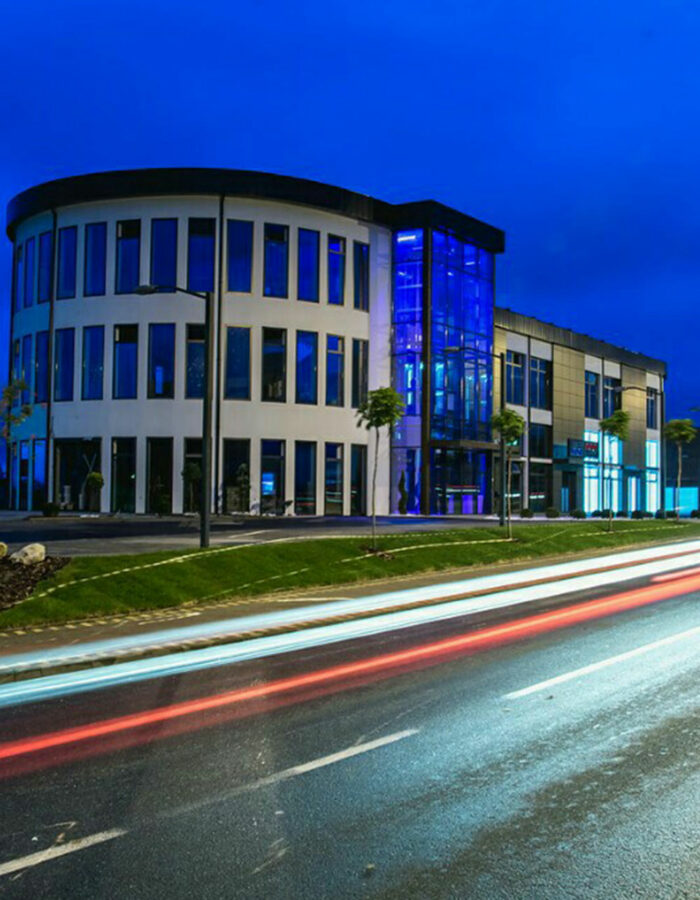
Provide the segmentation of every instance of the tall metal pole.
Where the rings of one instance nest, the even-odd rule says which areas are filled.
[[[202,465],[200,515],[200,548],[207,548],[210,544],[211,496],[212,476],[212,415],[214,372],[214,342],[212,333],[214,296],[213,291],[206,291],[205,296],[205,387],[203,401],[202,432]]]
[[[507,484],[506,459],[506,445],[503,431],[500,432],[500,450],[501,464],[500,468],[501,496],[501,501],[499,513],[499,525],[503,527],[506,523]],[[505,409],[506,403],[506,376],[505,355],[502,351],[499,355],[500,363],[500,400],[501,410]]]

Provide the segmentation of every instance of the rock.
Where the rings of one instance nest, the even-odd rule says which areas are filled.
[[[5,543],[0,541],[0,559],[4,558],[7,554],[7,549],[8,551],[7,544]]]
[[[9,558],[11,562],[26,565],[32,565],[38,563],[43,562],[46,556],[46,550],[44,545],[39,543],[33,543],[25,546],[19,550],[11,554]]]

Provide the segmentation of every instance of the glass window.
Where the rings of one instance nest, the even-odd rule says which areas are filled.
[[[15,258],[14,262],[15,268],[14,295],[14,308],[16,312],[21,309],[23,304],[24,280],[23,249],[22,245],[17,245],[15,252]]]
[[[50,298],[52,275],[52,259],[53,241],[51,232],[44,232],[39,237],[38,283],[38,303],[48,302]]]
[[[366,494],[367,490],[367,447],[363,445],[357,445],[353,444],[351,448],[351,474],[350,497],[350,515],[363,516],[367,514]]]
[[[172,398],[174,394],[175,338],[175,324],[150,324],[149,330],[148,398]]]
[[[41,331],[36,334],[35,372],[34,389],[34,403],[46,403],[49,398],[49,367],[48,363],[49,347],[49,331]]]
[[[106,290],[106,253],[107,227],[106,223],[94,223],[85,225],[84,296],[97,296],[104,295]]]
[[[132,293],[140,283],[140,246],[141,224],[140,220],[127,220],[117,222],[116,267],[116,293]]]
[[[319,298],[319,269],[320,235],[318,231],[300,228],[298,232],[298,272],[297,295],[299,300],[318,302]]]
[[[262,400],[272,402],[286,402],[286,329],[263,328],[262,391]]]
[[[551,505],[552,489],[552,466],[544,463],[531,463],[529,467],[529,508],[534,512],[543,512]]]
[[[33,443],[32,492],[32,508],[36,510],[42,508],[47,501],[46,480],[46,439],[35,439]]]
[[[28,404],[31,402],[32,370],[32,350],[33,338],[31,334],[27,334],[22,338],[21,361],[21,377],[26,386],[22,391],[21,400],[22,404]]]
[[[298,331],[296,337],[296,403],[307,404],[317,404],[318,356],[318,336],[317,332]]]
[[[59,329],[55,332],[54,401],[71,401],[73,397],[74,355],[74,328],[69,328]]]
[[[252,288],[253,226],[253,222],[238,220],[228,220],[227,227],[228,273],[228,291],[250,293]]]
[[[654,429],[658,429],[658,391],[651,389],[647,389],[647,397],[646,414],[647,428]]]
[[[83,328],[82,379],[82,388],[81,395],[83,400],[103,399],[103,367],[104,345],[104,326],[91,326]]]
[[[288,226],[266,223],[264,227],[264,296],[287,298],[288,293]]]
[[[587,371],[585,373],[585,416],[591,418],[600,418],[600,377],[598,373]]]
[[[161,292],[172,292],[177,284],[177,235],[178,223],[176,218],[163,218],[151,220],[151,247],[150,270],[150,284],[159,288]]]
[[[57,298],[62,299],[74,298],[76,294],[76,264],[77,242],[77,229],[74,225],[59,229],[58,240],[58,275]]]
[[[607,418],[615,411],[621,408],[621,383],[620,379],[608,376],[605,376],[603,380],[603,417]]]
[[[233,512],[248,512],[250,508],[250,439],[223,439],[223,457],[224,511],[228,513]]]
[[[524,396],[524,380],[525,358],[524,354],[511,351],[507,351],[506,356],[506,402],[516,405],[524,405],[525,401]]]
[[[367,399],[368,385],[369,343],[367,340],[353,339],[352,344],[352,371],[351,404],[353,408],[356,408]]]
[[[343,445],[339,443],[326,443],[325,448],[325,515],[343,515]]]
[[[369,244],[354,241],[354,308],[363,311],[369,311]]]
[[[660,494],[659,475],[658,471],[646,471],[646,511],[654,513],[660,508]]]
[[[29,307],[33,305],[35,298],[35,237],[30,237],[25,244],[24,288],[24,307]]]
[[[315,442],[301,441],[295,441],[295,495],[294,510],[296,515],[315,515],[316,511],[316,450],[317,446]]]
[[[173,438],[152,438],[148,437],[147,442],[147,485],[146,493],[147,499],[146,512],[160,515],[169,514],[172,510],[173,454]]]
[[[529,401],[531,407],[548,410],[551,409],[551,361],[542,359],[535,357],[530,357],[530,396]]]
[[[328,300],[330,304],[340,305],[344,304],[345,274],[345,251],[346,243],[344,238],[332,235],[328,235]]]
[[[188,224],[188,290],[207,292],[214,290],[215,232],[216,220],[212,218],[190,218]]]
[[[205,385],[204,377],[205,373],[205,326],[201,324],[188,324],[186,335],[186,377],[185,394],[186,398],[203,398]]]
[[[584,511],[589,514],[601,509],[600,488],[600,467],[596,464],[584,463]]]
[[[21,380],[21,343],[19,339],[14,339],[12,350],[12,381],[15,382]],[[19,398],[15,398],[14,401],[13,406],[19,406]]]
[[[135,513],[136,477],[136,438],[130,437],[112,439],[111,481],[111,512]]]
[[[118,399],[132,399],[137,397],[138,340],[138,324],[116,325],[114,329],[113,372],[113,398]]]
[[[260,509],[262,514],[271,514],[282,515],[285,510],[285,442],[281,440],[261,440],[261,472]]]
[[[224,398],[229,399],[249,400],[251,395],[250,372],[250,329],[242,327],[228,327],[227,331],[226,352],[226,364]]]
[[[344,406],[344,338],[334,335],[327,335],[326,367],[326,405],[333,406]]]
[[[183,512],[199,512],[201,508],[202,480],[202,450],[203,442],[201,438],[184,438],[184,454],[182,474],[183,500]]]
[[[552,427],[548,425],[536,423],[531,423],[529,429],[529,454],[531,457],[544,458],[548,459],[552,457]]]

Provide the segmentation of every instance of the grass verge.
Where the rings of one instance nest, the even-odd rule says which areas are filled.
[[[175,606],[183,604],[268,595],[273,592],[325,587],[411,575],[625,547],[632,545],[700,537],[700,523],[690,522],[618,522],[609,534],[604,523],[533,525],[515,526],[511,542],[498,527],[383,536],[378,543],[385,556],[367,554],[368,537],[288,541],[187,552],[178,551],[122,556],[76,558],[50,578],[40,583],[28,599],[0,614],[0,628],[20,627]]]

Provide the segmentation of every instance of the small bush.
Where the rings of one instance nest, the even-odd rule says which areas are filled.
[[[520,512],[520,517],[529,519],[533,518],[534,514],[532,510],[528,508],[523,508]]]
[[[606,518],[606,519],[610,518],[611,514],[611,512],[609,509],[605,509],[601,511],[601,518]]]
[[[634,510],[631,514],[631,518],[633,519],[637,519],[637,520],[645,518],[646,516],[645,512],[644,512],[640,510]]]
[[[595,509],[591,514],[593,518],[601,518],[603,515],[603,511],[599,509]]]
[[[668,519],[678,519],[679,515],[677,511],[675,510],[667,510],[665,514],[665,518]]]
[[[665,515],[663,510],[659,509],[660,510],[657,510],[654,516],[657,519],[664,519]]]
[[[560,515],[560,510],[554,507],[548,507],[545,512],[546,517],[551,519],[552,518],[558,518]]]
[[[581,509],[574,509],[570,514],[572,518],[579,519],[586,519],[586,513]]]
[[[60,511],[60,507],[57,503],[51,502],[46,502],[42,508],[42,514],[46,517],[57,517]]]
[[[700,509],[693,509],[690,514],[691,518],[700,518]]]
[[[626,518],[628,515],[627,511],[621,510],[616,513],[616,517],[619,518]]]

